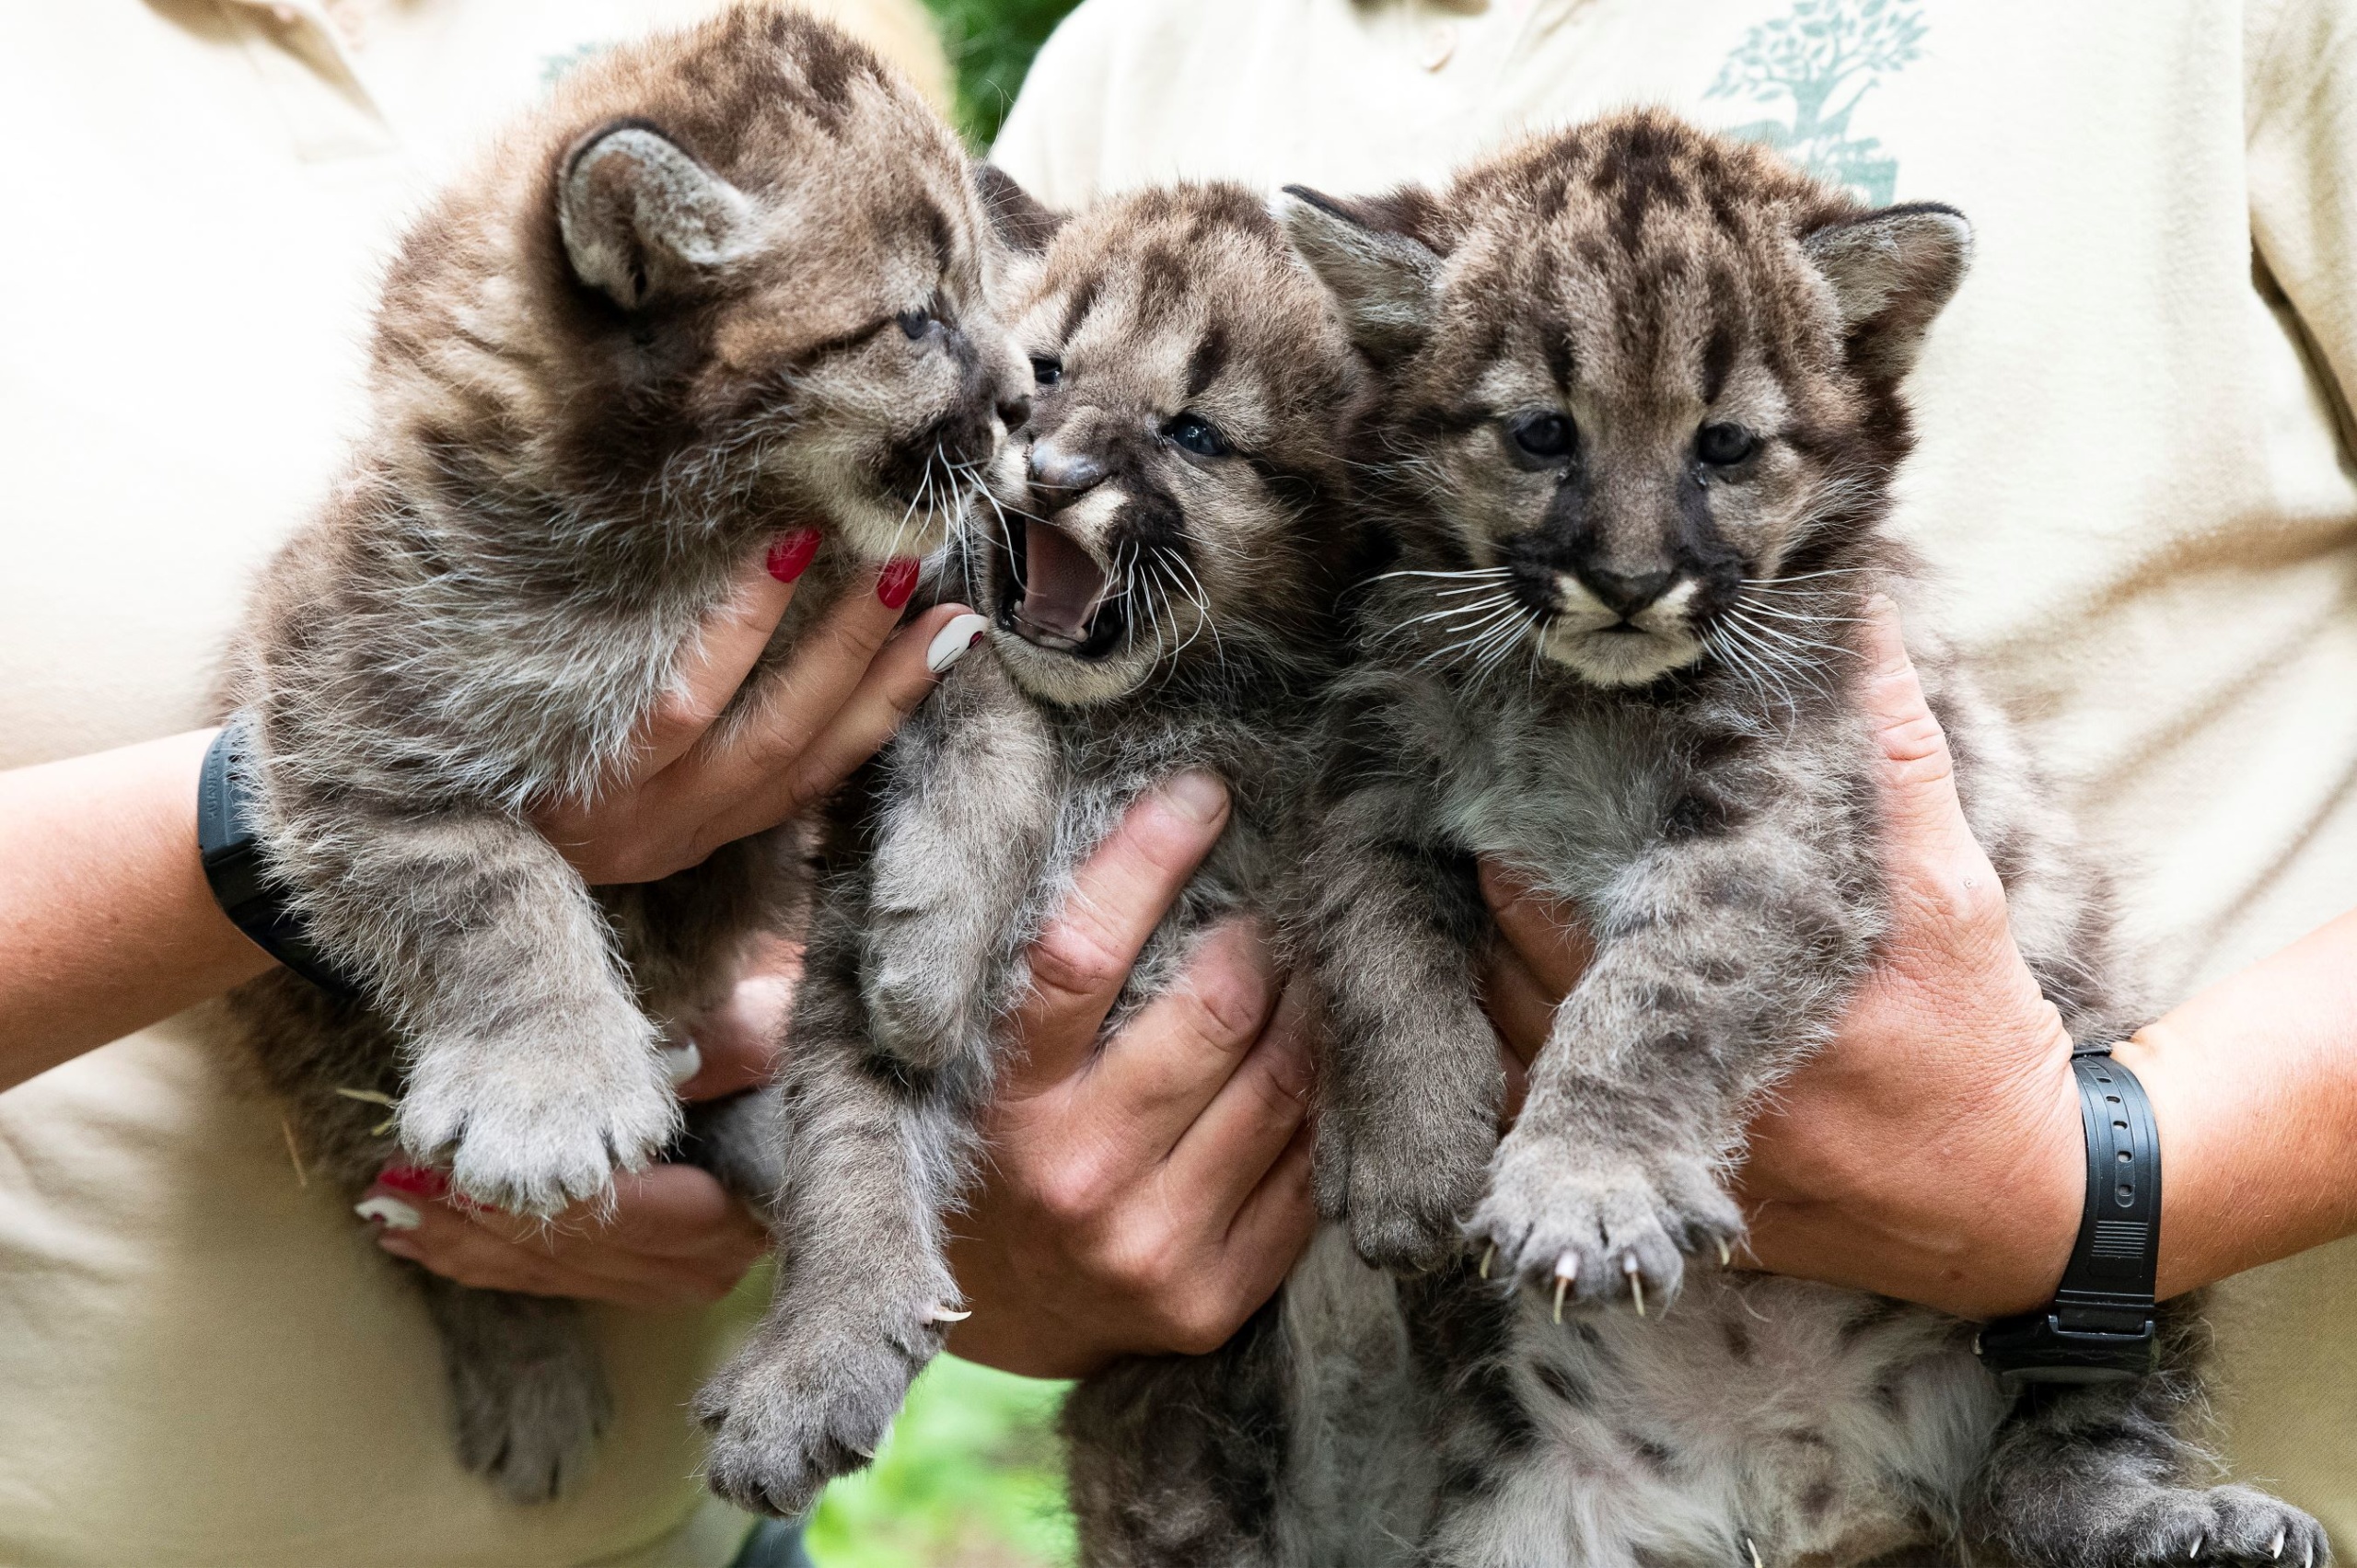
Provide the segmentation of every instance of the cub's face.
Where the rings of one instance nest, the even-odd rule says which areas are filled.
[[[1261,199],[1237,186],[1209,185],[1153,190],[1110,203],[1064,225],[1050,247],[1015,331],[1032,369],[1032,418],[1024,449],[1029,496],[1006,515],[986,557],[982,603],[994,613],[994,643],[1013,678],[1037,697],[1072,706],[1113,701],[1182,664],[1284,657],[1284,645],[1311,622],[1340,541],[1341,429],[1360,384],[1356,356],[1315,279],[1298,263]]]
[[[378,360],[411,350],[443,418],[451,401],[498,401],[503,421],[529,435],[521,458],[541,481],[598,494],[612,510],[656,509],[670,522],[753,517],[760,526],[818,522],[867,557],[926,553],[959,527],[993,483],[1013,494],[1020,475],[1007,436],[1028,414],[1028,373],[993,302],[1021,261],[1000,233],[984,190],[954,137],[907,86],[856,43],[785,7],[740,7],[699,28],[610,52],[571,72],[529,134],[545,149],[537,161],[503,149],[489,198],[455,203],[406,251],[391,280]]]
[[[1633,114],[1531,143],[1463,177],[1449,192],[1346,204],[1298,192],[1288,226],[1353,313],[1364,342],[1391,366],[1380,438],[1373,454],[1438,520],[1447,572],[1432,575],[1437,630],[1478,665],[1532,650],[1602,687],[1639,686],[1716,654],[1772,663],[1809,636],[1779,600],[1779,583],[1807,574],[1845,529],[1869,526],[1907,436],[1892,388],[1929,321],[1960,279],[1969,232],[1949,209],[1919,206],[1869,215],[1751,148],[1708,136],[1657,114]]]

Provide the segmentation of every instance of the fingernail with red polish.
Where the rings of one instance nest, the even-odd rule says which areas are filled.
[[[433,1200],[442,1199],[449,1191],[447,1176],[438,1169],[401,1165],[388,1166],[380,1172],[376,1184],[380,1187]]]
[[[817,528],[805,527],[788,532],[773,542],[766,557],[766,568],[776,580],[784,583],[794,582],[807,570],[814,558],[820,542],[820,534]]]
[[[898,610],[904,606],[913,593],[919,575],[920,564],[916,558],[898,557],[888,563],[880,575],[877,586],[877,596],[886,608]]]

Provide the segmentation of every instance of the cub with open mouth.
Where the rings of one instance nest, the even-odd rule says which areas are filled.
[[[1258,195],[1231,185],[1144,191],[1064,223],[1012,314],[1034,367],[1028,506],[1003,515],[949,564],[947,584],[992,612],[995,658],[968,657],[903,729],[830,825],[781,1097],[788,1129],[780,1284],[768,1319],[700,1402],[716,1434],[709,1475],[732,1501],[781,1515],[799,1512],[824,1481],[873,1454],[914,1375],[939,1349],[962,1304],[942,1253],[942,1215],[960,1202],[979,1150],[974,1122],[993,1084],[997,1022],[1030,988],[1025,948],[1070,892],[1076,869],[1143,794],[1187,768],[1223,778],[1233,804],[1222,840],[1148,946],[1104,1028],[1108,1036],[1175,983],[1213,921],[1268,910],[1290,854],[1285,817],[1307,780],[1313,705],[1340,643],[1335,598],[1354,551],[1339,436],[1362,393],[1362,369],[1336,312]]]

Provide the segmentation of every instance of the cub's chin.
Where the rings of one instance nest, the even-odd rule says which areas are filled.
[[[1610,689],[1643,686],[1697,662],[1705,651],[1701,641],[1689,631],[1660,632],[1624,625],[1576,632],[1557,624],[1547,631],[1541,649],[1545,656],[1593,685]]]

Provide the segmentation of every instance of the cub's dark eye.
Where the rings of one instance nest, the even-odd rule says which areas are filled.
[[[1202,457],[1215,458],[1227,455],[1231,448],[1218,430],[1202,416],[1190,412],[1179,415],[1166,427],[1166,435],[1178,445]]]
[[[1727,466],[1741,462],[1756,451],[1759,444],[1756,436],[1741,425],[1724,422],[1713,422],[1701,427],[1696,437],[1695,448],[1698,459],[1703,463],[1714,466]]]
[[[933,325],[935,319],[930,311],[923,309],[901,312],[897,319],[900,329],[911,341],[921,340]]]
[[[1515,447],[1529,457],[1544,460],[1559,459],[1570,456],[1575,445],[1576,434],[1573,423],[1565,416],[1553,412],[1540,412],[1520,416],[1509,425],[1509,434]]]
[[[1063,375],[1063,368],[1060,360],[1050,356],[1033,356],[1030,361],[1036,384],[1041,387],[1053,387],[1060,383]]]

